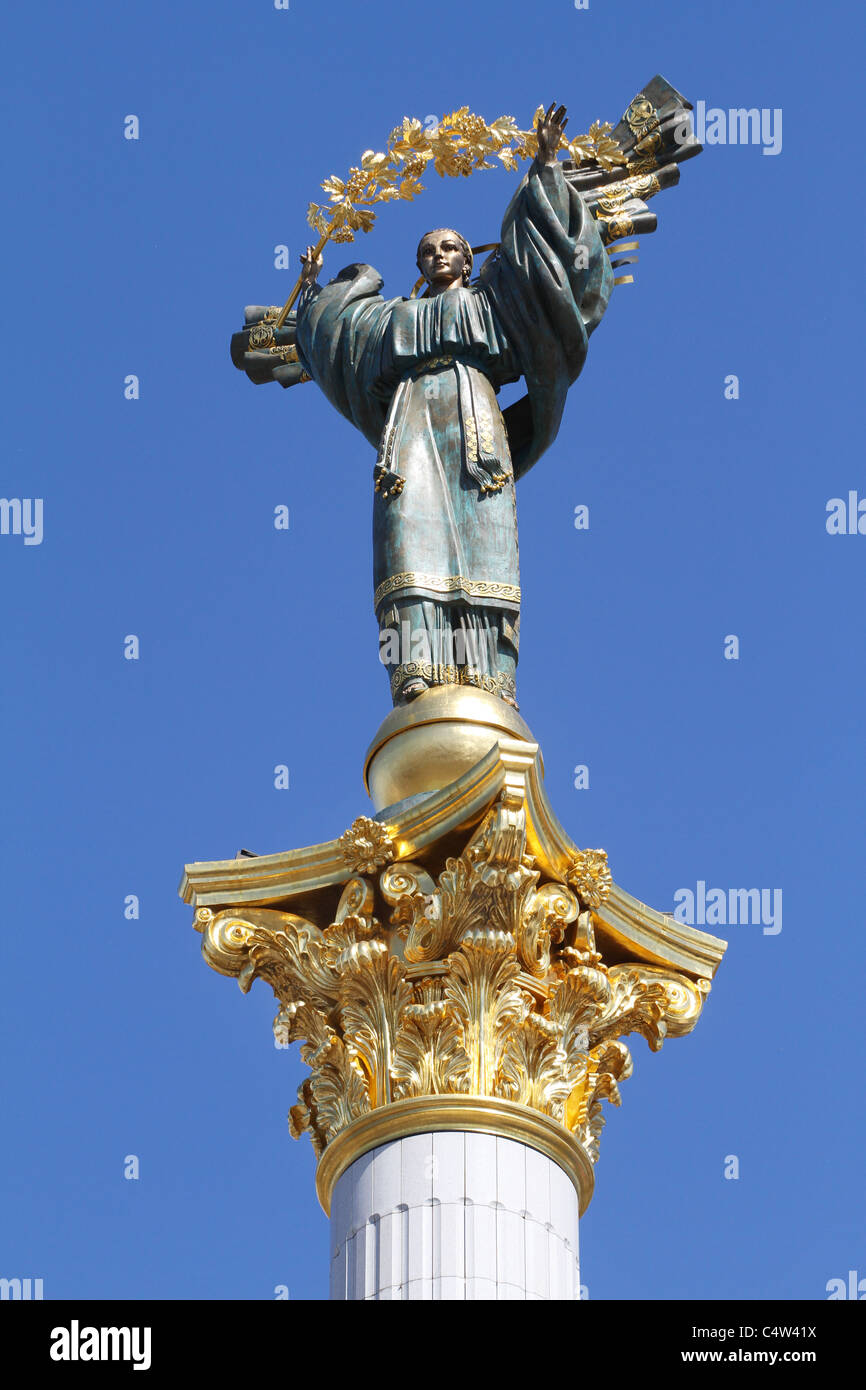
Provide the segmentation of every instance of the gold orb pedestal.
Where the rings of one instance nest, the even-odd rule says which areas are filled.
[[[446,686],[428,690],[407,705],[395,707],[382,722],[364,757],[364,782],[377,813],[412,796],[436,791],[453,783],[476,766],[502,737],[534,744],[532,733],[517,711],[498,697],[470,687]]]

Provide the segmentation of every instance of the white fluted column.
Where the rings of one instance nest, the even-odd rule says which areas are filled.
[[[391,1299],[579,1299],[580,1293],[578,1258],[578,1196],[568,1175],[547,1156],[515,1140],[477,1132],[440,1132],[401,1138],[362,1155],[344,1172],[335,1186],[331,1207],[331,1298],[336,1300]]]

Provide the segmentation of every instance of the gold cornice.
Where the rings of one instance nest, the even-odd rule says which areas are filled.
[[[594,1170],[591,1160],[579,1142],[558,1123],[540,1112],[510,1101],[472,1095],[438,1095],[409,1098],[371,1111],[344,1129],[326,1148],[319,1163],[316,1176],[317,1195],[325,1213],[329,1216],[333,1191],[340,1177],[359,1157],[375,1148],[415,1134],[448,1131],[487,1133],[517,1141],[543,1153],[566,1172],[578,1193],[580,1215],[588,1208],[594,1188]]]
[[[439,841],[479,823],[502,794],[523,800],[526,822],[526,844],[543,876],[561,882],[580,852],[559,822],[544,791],[537,744],[503,736],[471,769],[454,781],[385,819],[396,861],[411,860],[430,852]],[[353,877],[340,837],[320,844],[270,855],[187,864],[179,890],[182,899],[198,908],[291,906],[295,901],[336,889]],[[651,908],[614,883],[606,901],[593,910],[593,922],[601,948],[612,948],[621,956],[708,980],[714,976],[728,942],[678,922],[670,915]]]
[[[684,971],[700,979],[713,979],[729,942],[681,923],[670,914],[661,913],[645,904],[614,883],[609,898],[593,915],[595,928],[600,940],[610,943],[615,942],[625,954],[651,964]]]

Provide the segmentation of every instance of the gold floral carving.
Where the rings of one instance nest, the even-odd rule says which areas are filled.
[[[620,1104],[619,1084],[631,1074],[632,1058],[622,1037],[640,1033],[656,1051],[666,1037],[690,1032],[700,1013],[710,983],[640,963],[605,963],[596,948],[591,914],[611,888],[605,852],[591,849],[577,854],[561,882],[541,881],[541,872],[527,850],[525,805],[518,779],[509,784],[459,854],[447,857],[438,872],[415,862],[397,861],[388,828],[361,816],[342,839],[344,857],[359,870],[344,886],[332,920],[318,925],[304,916],[271,908],[198,909],[196,920],[207,962],[220,973],[235,976],[245,993],[257,977],[268,982],[280,1004],[274,1032],[281,1044],[301,1042],[301,1057],[310,1069],[288,1118],[293,1137],[307,1132],[319,1156],[336,1137],[373,1110],[422,1097],[482,1097],[527,1107],[562,1127],[596,1162],[604,1119],[601,1102]]]
[[[612,887],[612,878],[608,864],[606,851],[602,850],[584,850],[576,856],[566,875],[566,882],[572,887],[588,908],[598,908],[609,897]]]
[[[342,855],[349,867],[363,874],[371,874],[394,858],[393,840],[388,828],[380,822],[365,816],[359,816],[339,839]]]

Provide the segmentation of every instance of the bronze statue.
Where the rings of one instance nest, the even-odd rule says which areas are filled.
[[[284,359],[261,364],[262,348],[273,342],[273,310],[248,309],[246,334],[233,344],[233,359],[255,380],[312,380],[376,449],[373,532],[374,603],[380,630],[380,655],[389,672],[393,702],[405,703],[437,684],[471,684],[516,706],[515,675],[518,656],[520,601],[515,483],[540,457],[558,433],[567,393],[583,368],[589,340],[607,307],[615,281],[607,245],[632,231],[647,211],[641,199],[678,177],[676,161],[700,150],[682,119],[688,105],[660,78],[667,109],[664,121],[646,89],[625,113],[624,170],[564,167],[558,157],[567,120],[564,106],[551,105],[537,120],[537,153],[503,217],[500,242],[473,282],[473,250],[454,229],[438,228],[421,237],[416,260],[428,288],[420,298],[382,299],[382,278],[369,264],[349,264],[325,287],[316,282],[322,259],[311,245],[302,257],[300,298],[283,331]],[[502,412],[496,398],[502,385],[523,378],[528,394]]]

